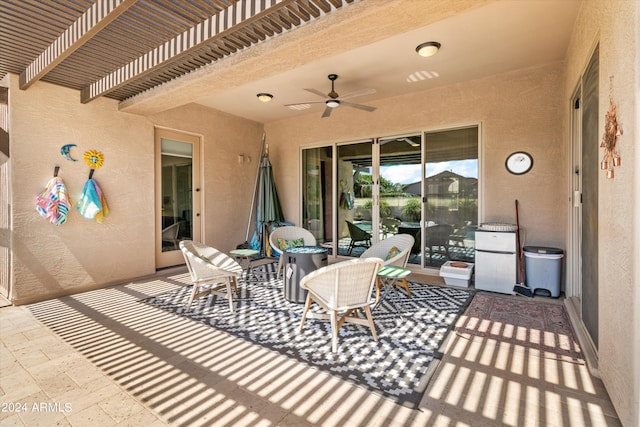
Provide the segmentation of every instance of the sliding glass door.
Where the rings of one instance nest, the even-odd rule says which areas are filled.
[[[375,230],[379,230],[375,226],[377,219],[377,214],[373,209],[376,191],[376,177],[374,177],[372,164],[374,145],[372,140],[347,144],[337,145],[337,189],[336,222],[338,241],[337,253],[341,256],[357,257],[377,239]]]
[[[422,139],[420,134],[412,134],[389,138],[379,139],[380,153],[380,203],[379,207],[380,217],[381,238],[386,238],[395,234],[410,234],[415,238],[410,257],[417,264],[420,256],[420,224],[422,212],[421,196],[422,168]]]
[[[409,258],[409,264],[423,268],[437,268],[448,260],[474,261],[474,238],[478,214],[478,167],[479,139],[478,125],[462,128],[408,134],[302,150],[303,218],[305,226],[313,232],[319,243],[329,248],[332,254],[341,257],[358,257],[369,246],[396,234],[410,234],[416,239]]]
[[[330,246],[333,240],[332,234],[333,214],[333,180],[332,167],[333,151],[332,147],[322,147],[303,150],[302,155],[303,170],[302,181],[302,220],[303,226],[312,232],[318,244]]]
[[[421,232],[423,239],[423,266],[428,267],[439,267],[448,260],[456,260],[474,262],[475,232],[477,227],[478,209],[478,126],[425,133],[424,181],[422,210],[424,217]]]

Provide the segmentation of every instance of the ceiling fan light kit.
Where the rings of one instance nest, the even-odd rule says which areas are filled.
[[[416,51],[420,56],[425,57],[429,57],[434,55],[440,50],[441,44],[437,42],[433,41],[429,41],[421,44],[416,47]]]
[[[331,90],[327,95],[315,89],[304,89],[307,91],[316,95],[326,98],[324,101],[309,101],[304,103],[286,104],[285,106],[291,109],[298,110],[305,108],[309,108],[310,104],[325,103],[325,109],[321,117],[325,118],[330,116],[332,109],[339,107],[341,105],[369,112],[372,112],[377,108],[369,106],[345,101],[346,99],[353,98],[360,96],[370,95],[376,93],[376,89],[364,89],[351,92],[345,95],[341,96],[335,91],[335,82],[338,78],[338,74],[330,74],[326,77],[331,81]]]
[[[255,96],[262,102],[266,102],[265,103],[270,101],[273,99],[273,95],[268,93],[259,93]]]

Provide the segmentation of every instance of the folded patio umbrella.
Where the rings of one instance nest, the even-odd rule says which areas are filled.
[[[50,179],[42,193],[36,197],[36,209],[43,217],[48,218],[51,224],[60,225],[66,222],[68,212],[72,206],[71,201],[67,193],[66,186],[61,178],[55,176]]]
[[[257,218],[256,234],[255,239],[252,239],[252,248],[259,250],[269,257],[270,248],[268,242],[267,225],[284,221],[284,217],[277,193],[272,167],[268,157],[268,144],[262,156],[259,174],[259,187],[256,220]]]
[[[85,184],[83,191],[77,206],[78,211],[87,219],[95,219],[98,223],[102,223],[104,218],[110,213],[106,201],[106,199],[97,183],[94,179],[89,179]]]

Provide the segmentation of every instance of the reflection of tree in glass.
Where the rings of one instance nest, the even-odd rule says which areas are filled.
[[[368,174],[364,174],[360,173],[357,178],[354,182],[354,193],[358,195],[359,197],[363,198],[367,197],[371,197],[372,193],[372,176]]]
[[[403,208],[402,211],[405,221],[415,222],[419,221],[421,217],[421,213],[422,205],[421,201],[419,197],[413,197],[408,199],[406,204]]]
[[[477,221],[478,210],[477,201],[473,199],[466,198],[459,201],[458,210],[458,219],[455,223],[462,224],[467,224],[465,223],[475,224]]]
[[[354,183],[354,192],[360,196],[358,197],[371,197],[372,193],[372,176],[369,174],[364,174],[360,173]],[[398,196],[403,195],[403,189],[405,185],[401,183],[395,183],[383,177],[380,177],[380,194],[386,196]]]
[[[380,218],[386,218],[391,216],[391,207],[390,207],[388,202],[384,200],[381,200],[380,204],[379,209]],[[364,203],[363,208],[370,211],[372,209],[373,203],[372,205],[372,200],[368,200]]]

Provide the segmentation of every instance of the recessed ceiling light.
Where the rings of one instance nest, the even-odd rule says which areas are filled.
[[[272,94],[266,93],[258,93],[257,96],[258,99],[263,102],[268,102],[272,100],[273,96]]]
[[[432,41],[426,42],[421,44],[416,47],[416,52],[421,56],[425,57],[429,57],[434,55],[440,50],[441,44],[437,42]]]

